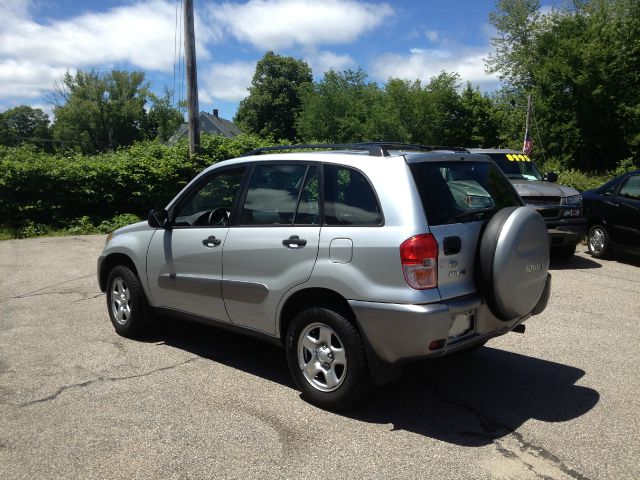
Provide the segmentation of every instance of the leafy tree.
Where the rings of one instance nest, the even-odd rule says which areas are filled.
[[[460,144],[466,146],[473,146],[492,147],[496,146],[500,143],[499,136],[500,125],[498,116],[492,98],[486,95],[482,95],[478,88],[474,88],[469,81],[460,94],[460,99],[462,110],[462,115]]]
[[[29,143],[50,148],[50,144],[51,134],[49,126],[50,121],[48,115],[38,108],[34,108],[25,105],[21,105],[10,109],[0,114],[0,144],[10,146],[16,145],[20,143]]]
[[[163,141],[167,141],[178,129],[184,121],[183,109],[175,108],[172,103],[172,93],[169,89],[165,88],[163,96],[158,96],[152,93],[149,94],[152,104],[147,114],[143,127],[144,137],[148,139],[158,138]]]
[[[301,138],[307,141],[316,140],[338,143],[372,140],[389,140],[388,133],[380,120],[383,115],[383,93],[375,83],[367,81],[367,75],[361,70],[354,71],[350,70],[340,73],[331,70],[326,72],[323,79],[306,92],[303,98],[303,108],[298,118],[296,126]]]
[[[612,169],[625,158],[638,158],[640,143],[640,3],[636,0],[583,0],[569,3],[547,15],[540,15],[539,2],[531,0],[499,0],[497,10],[490,18],[498,33],[494,41],[495,53],[488,61],[489,71],[498,72],[517,97],[524,98],[528,92],[533,94],[535,109],[542,141],[550,157],[557,159],[562,166],[592,170]]]
[[[55,120],[53,128],[55,138],[63,141],[78,144],[83,152],[95,152],[131,144],[142,137],[142,128],[146,114],[144,107],[150,96],[148,83],[143,72],[130,72],[114,70],[106,74],[101,74],[94,71],[85,72],[79,71],[74,75],[67,72],[62,80],[62,84],[57,87],[53,97]]]
[[[501,79],[512,85],[525,89],[531,87],[534,83],[534,69],[539,58],[534,47],[544,19],[540,14],[540,0],[497,0],[496,5],[497,11],[490,13],[489,18],[490,23],[496,28],[497,34],[492,40],[494,51],[487,60],[487,69],[489,73],[498,73]]]
[[[239,108],[234,120],[243,131],[264,136],[270,136],[276,139],[294,140],[297,135],[295,124],[295,119],[301,107],[301,97],[304,91],[309,88],[312,82],[312,73],[310,68],[304,61],[279,55],[269,51],[264,56],[257,64],[248,96],[240,102]]]

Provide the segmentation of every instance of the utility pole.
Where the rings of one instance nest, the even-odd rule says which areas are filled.
[[[528,155],[531,153],[532,148],[532,144],[529,132],[530,124],[530,120],[532,109],[532,96],[530,93],[527,98],[527,109],[526,120],[525,133],[523,145],[523,152]]]
[[[195,44],[194,21],[193,0],[184,0],[184,18],[185,40],[184,46],[185,52],[188,110],[189,141],[190,147],[190,155],[194,156],[198,154],[200,149],[200,136],[198,120],[199,112],[198,96],[197,75],[196,55]]]

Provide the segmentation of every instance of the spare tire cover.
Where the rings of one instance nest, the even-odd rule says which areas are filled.
[[[477,278],[478,288],[484,295],[493,314],[498,318],[506,321],[518,318],[528,314],[534,309],[544,289],[549,265],[549,236],[544,221],[538,212],[529,207],[509,207],[498,211],[488,223],[480,241],[478,274]]]

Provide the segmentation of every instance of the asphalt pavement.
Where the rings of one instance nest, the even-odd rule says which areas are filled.
[[[0,479],[230,479],[311,478],[334,479],[368,478],[581,479],[640,479],[640,260],[632,258],[598,261],[588,256],[583,245],[570,263],[552,265],[553,292],[546,312],[526,322],[526,334],[509,333],[471,354],[409,364],[400,379],[375,391],[367,402],[341,415],[321,410],[302,400],[289,377],[282,349],[209,327],[169,320],[163,320],[153,334],[141,341],[123,339],[114,333],[95,275],[96,259],[104,243],[104,236],[82,236],[0,241]]]

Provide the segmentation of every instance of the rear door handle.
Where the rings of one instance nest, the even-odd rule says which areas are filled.
[[[202,240],[202,244],[207,247],[210,248],[220,245],[221,241],[220,239],[216,239],[216,237],[214,236],[210,236],[207,238]]]
[[[282,244],[288,248],[292,249],[304,247],[307,243],[307,240],[303,239],[300,239],[298,235],[293,235],[286,239],[282,240]]]

